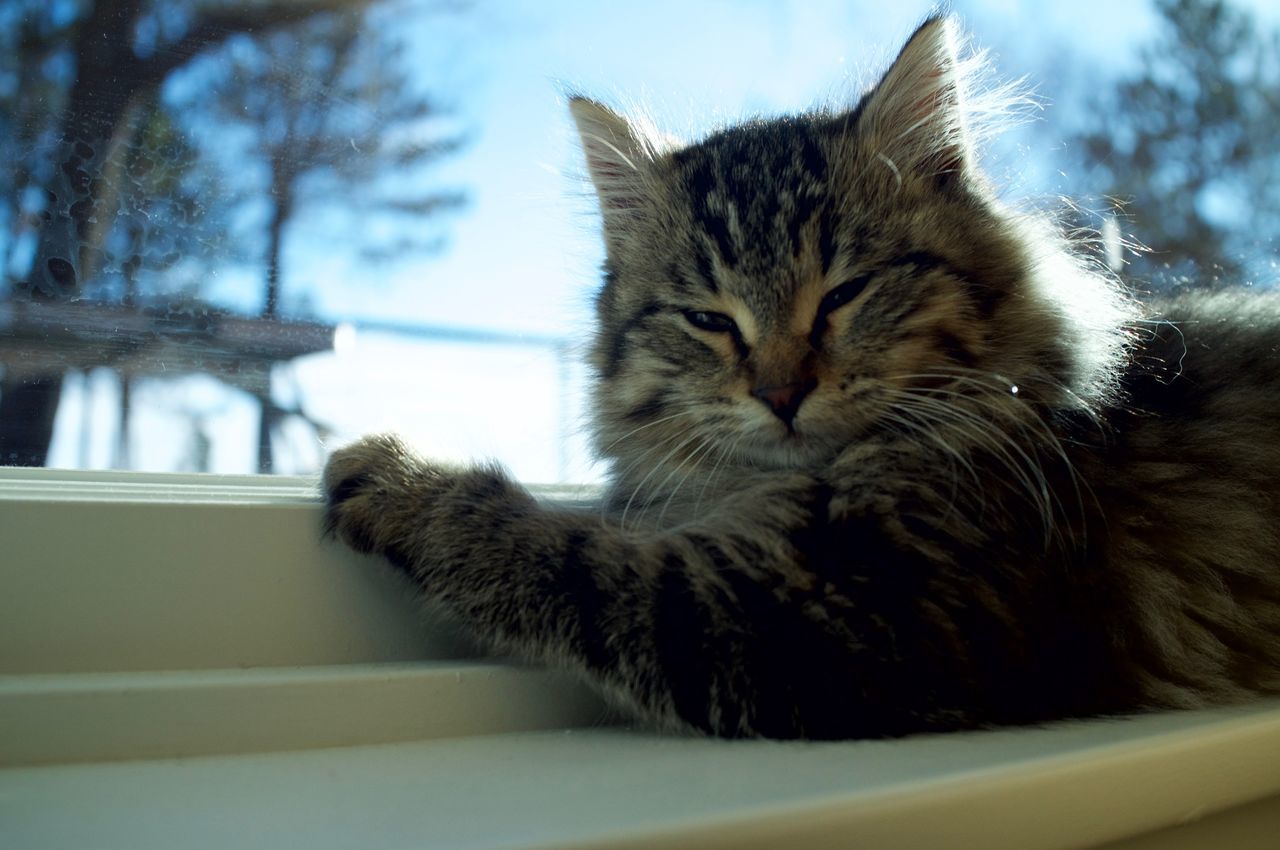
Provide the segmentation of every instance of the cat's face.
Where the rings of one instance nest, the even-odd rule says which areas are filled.
[[[738,128],[654,162],[650,179],[655,214],[635,220],[625,238],[631,242],[612,259],[613,280],[601,303],[600,387],[623,419],[640,424],[673,414],[672,430],[700,435],[754,463],[771,467],[803,465],[830,457],[883,417],[896,389],[922,384],[937,385],[948,371],[979,366],[988,352],[985,321],[999,296],[975,277],[993,275],[981,253],[999,255],[995,275],[1018,260],[981,201],[953,180],[931,179],[898,186],[888,168],[869,159],[839,120],[801,122],[793,120]]]
[[[1037,373],[1059,374],[1057,344],[1066,332],[1029,289],[1026,236],[996,207],[973,167],[964,133],[960,81],[947,23],[936,19],[918,30],[884,80],[852,112],[755,122],[725,131],[688,148],[660,152],[619,116],[587,100],[572,103],[605,217],[609,276],[598,302],[599,325],[595,350],[598,436],[602,452],[645,468],[731,464],[773,468],[820,466],[873,428],[919,429],[927,405],[948,393],[986,395],[1034,391]]]

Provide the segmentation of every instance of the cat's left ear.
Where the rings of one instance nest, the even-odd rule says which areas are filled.
[[[865,144],[899,180],[905,175],[939,178],[945,182],[967,175],[974,167],[971,141],[966,131],[963,99],[965,83],[954,24],[948,18],[937,16],[925,21],[910,38],[891,67],[866,100],[858,120],[858,130]]]

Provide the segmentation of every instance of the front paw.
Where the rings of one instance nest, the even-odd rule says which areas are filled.
[[[390,554],[393,543],[406,539],[416,519],[415,513],[425,509],[429,492],[440,476],[438,471],[412,453],[399,438],[389,435],[366,437],[333,453],[325,467],[322,482],[326,503],[325,525],[327,533],[335,535],[357,551]]]

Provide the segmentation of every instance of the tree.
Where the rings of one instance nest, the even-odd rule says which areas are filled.
[[[11,238],[7,245],[18,244],[29,225],[32,257],[21,272],[12,272],[13,252],[6,249],[5,259],[14,277],[8,297],[36,301],[68,301],[80,296],[87,281],[95,280],[102,268],[104,241],[115,220],[121,184],[117,172],[137,128],[131,117],[172,72],[200,53],[241,31],[262,31],[306,19],[321,10],[360,5],[359,0],[296,0],[274,3],[229,4],[213,0],[149,4],[141,0],[56,1],[19,3],[4,10],[17,18],[14,54],[4,71],[21,83],[4,91],[17,107],[0,130],[6,134],[4,146],[26,154],[7,195]],[[42,465],[46,457],[62,382],[60,373],[22,379],[6,373],[0,383],[0,464]]]
[[[1261,30],[1252,16],[1222,0],[1155,0],[1162,26],[1159,36],[1141,52],[1141,69],[1092,104],[1093,120],[1077,140],[1087,162],[1082,189],[1116,198],[1136,240],[1150,249],[1136,256],[1129,271],[1135,276],[1173,284],[1211,285],[1218,281],[1245,282],[1259,276],[1280,248],[1280,119],[1280,32]]]
[[[35,190],[49,182],[51,144],[70,80],[70,72],[62,57],[66,25],[40,0],[0,4],[0,161],[7,166],[0,169],[0,278],[4,293],[15,287],[17,274],[26,275],[19,254],[39,228],[38,224],[44,201],[33,197]]]
[[[259,162],[265,179],[259,188],[269,201],[264,231],[262,317],[281,319],[285,242],[288,228],[304,207],[338,206],[343,232],[331,234],[328,244],[344,240],[370,260],[434,248],[438,243],[426,219],[463,201],[460,195],[426,186],[421,171],[459,146],[459,138],[436,129],[440,111],[425,93],[416,91],[403,65],[403,46],[389,33],[391,20],[372,19],[376,7],[317,15],[297,25],[266,34],[232,38],[219,56],[219,75],[199,97],[214,100],[212,117],[225,125],[240,125],[247,143],[236,159]],[[259,432],[259,469],[271,469],[271,433],[280,409],[264,397]]]
[[[175,117],[157,94],[139,103],[129,119],[134,129],[117,176],[121,182],[117,211],[104,243],[102,270],[96,279],[87,282],[82,294],[86,299],[140,310],[191,302],[198,296],[192,281],[207,279],[234,255],[234,246],[225,236],[233,200],[219,189],[220,180],[175,122]],[[117,448],[113,467],[129,467],[129,432],[134,380],[127,369],[118,368],[120,399]]]

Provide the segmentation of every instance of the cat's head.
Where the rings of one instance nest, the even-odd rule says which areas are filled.
[[[1107,389],[1121,348],[1124,309],[1111,284],[1081,269],[1042,227],[1001,207],[976,167],[965,61],[958,57],[952,24],[934,17],[917,29],[885,76],[852,110],[749,122],[685,147],[665,146],[643,127],[592,101],[576,97],[571,104],[604,218],[607,280],[597,300],[599,322],[595,343],[597,437],[601,453],[646,471],[721,463],[781,468],[821,466],[873,428],[901,426],[915,395],[1018,396],[1015,402],[1052,407],[1094,403]]]

